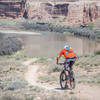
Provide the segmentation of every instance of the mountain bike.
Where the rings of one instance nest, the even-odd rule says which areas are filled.
[[[66,79],[66,75],[64,67],[63,66],[63,69],[60,74],[60,85],[62,89],[68,89],[68,85],[66,84],[68,84]],[[75,88],[76,84],[75,72],[72,70],[71,69],[69,66],[70,70],[67,72],[69,73],[70,83],[70,88],[73,89]],[[64,65],[65,66],[66,63],[58,63],[58,65]]]

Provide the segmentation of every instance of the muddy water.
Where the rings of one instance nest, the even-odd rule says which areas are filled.
[[[76,54],[78,55],[91,54],[92,54],[97,51],[100,50],[100,43],[97,42],[93,40],[88,40],[90,39],[76,37],[72,36],[62,35],[52,34],[54,35],[48,34],[50,35],[13,35],[20,38],[23,40],[25,50],[25,54],[29,56],[49,56],[47,57],[53,56],[57,56],[57,55],[66,44],[71,46]]]
[[[92,40],[89,40],[84,38],[80,38],[72,36],[60,35],[41,35],[39,36],[32,36],[24,37],[24,41],[25,51],[27,55],[34,56],[57,56],[57,55],[66,44],[71,46],[76,54],[81,55],[88,54],[92,54],[97,51],[100,50],[100,43],[96,42]]]

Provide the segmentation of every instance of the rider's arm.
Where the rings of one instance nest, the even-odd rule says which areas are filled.
[[[56,64],[58,64],[60,58],[59,54],[57,57]]]
[[[64,53],[63,50],[62,50],[57,57],[56,63],[58,64],[60,58],[63,54]]]

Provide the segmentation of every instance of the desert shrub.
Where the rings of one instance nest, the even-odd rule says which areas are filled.
[[[100,55],[100,51],[96,51],[95,53],[96,55]]]
[[[53,95],[44,97],[44,100],[64,100],[64,98],[62,98],[62,96],[55,95],[51,94]]]
[[[95,34],[97,39],[100,41],[100,30],[95,30]]]
[[[25,88],[26,83],[19,81],[14,81],[16,82],[11,82],[3,89],[6,90],[14,90],[18,89]]]
[[[32,95],[33,96],[29,96],[24,99],[26,100],[34,100],[34,96]]]
[[[64,27],[60,25],[56,25],[48,23],[44,23],[43,21],[43,23],[37,22],[24,22],[23,21],[22,26],[24,26],[25,29],[32,29],[40,31],[45,31],[56,32],[63,33],[65,31],[65,27]]]
[[[88,25],[88,27],[91,31],[94,27],[94,22],[89,22]]]
[[[62,67],[60,66],[55,65],[51,65],[48,70],[50,74],[51,73],[54,72],[58,72],[62,71]]]
[[[94,31],[91,30],[87,28],[74,27],[73,28],[69,28],[69,30],[68,31],[72,33],[74,33],[74,35],[76,35],[90,38],[95,38],[95,34]]]
[[[50,81],[50,77],[46,75],[42,76],[39,77],[39,78],[41,81],[48,82]]]
[[[0,25],[18,25],[16,24],[20,23],[14,20],[4,19],[0,19]]]
[[[65,94],[54,93],[56,94],[53,93],[51,94],[47,95],[49,96],[44,96],[43,100],[79,100],[77,97],[73,96],[69,96],[64,93]]]
[[[5,85],[4,82],[3,83],[0,79],[0,89],[4,89]]]
[[[5,95],[6,96],[2,96],[0,99],[1,100],[23,100],[23,99],[18,97]]]
[[[8,55],[12,54],[12,53],[17,51],[20,50],[21,50],[22,46],[22,41],[20,39],[16,38],[9,38],[5,39],[1,39],[0,42],[0,55]]]
[[[41,92],[41,88],[37,86],[33,86],[29,87],[32,88],[30,89],[38,93]]]
[[[37,63],[47,63],[47,59],[49,58],[45,57],[40,57],[39,59],[34,62],[30,63],[32,64]]]
[[[95,38],[95,35],[96,31],[95,30],[91,30],[92,24],[91,26],[92,22],[89,26],[91,28],[87,28],[75,27],[70,27],[59,25],[54,24],[50,23],[46,23],[42,22],[44,23],[34,22],[24,22],[23,21],[22,26],[24,26],[25,29],[31,29],[39,31],[48,31],[52,32],[63,33],[68,32],[73,35],[74,32],[74,35],[82,36],[90,38]]]

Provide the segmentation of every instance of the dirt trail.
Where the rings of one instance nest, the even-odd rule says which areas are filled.
[[[23,66],[24,65],[28,67],[28,70],[26,74],[25,72],[25,78],[27,82],[31,85],[36,85],[37,77],[36,73],[38,68],[38,66],[36,65],[30,65],[31,63],[36,61],[38,59],[35,58],[33,59],[31,59],[27,61],[23,62]]]
[[[45,89],[50,90],[61,92],[63,91],[58,87],[58,89],[56,85],[54,87],[52,84],[52,86],[48,84],[45,84],[39,83],[37,79],[38,79],[37,72],[38,68],[42,66],[38,65],[30,65],[31,63],[36,61],[38,59],[33,58],[35,59],[31,59],[29,60],[24,62],[23,64],[28,67],[28,71],[25,73],[25,77],[26,81],[30,84],[29,85],[37,86]],[[83,99],[88,100],[100,100],[100,88],[95,86],[90,86],[87,84],[77,84],[77,85],[76,89],[72,90],[66,92],[70,94],[71,91],[75,94],[72,94],[81,100],[85,100]]]
[[[23,66],[24,65],[28,67],[28,71],[26,72],[24,76],[26,80],[29,84],[30,85],[36,86],[46,89],[50,90],[55,88],[50,86],[49,86],[45,84],[45,85],[38,82],[36,81],[38,81],[37,78],[38,77],[37,72],[38,68],[42,66],[36,65],[30,65],[31,63],[36,61],[38,59],[34,58],[32,59],[31,59],[27,61],[23,62]]]

